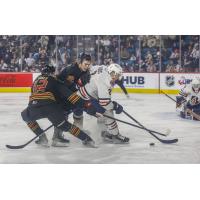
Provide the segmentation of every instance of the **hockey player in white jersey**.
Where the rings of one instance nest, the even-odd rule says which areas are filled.
[[[123,107],[115,101],[111,101],[111,92],[116,80],[120,79],[122,76],[122,69],[120,65],[116,64],[112,64],[108,66],[109,67],[103,65],[101,66],[95,66],[91,68],[91,78],[89,83],[84,86],[79,88],[78,96],[79,95],[86,100],[89,99],[93,99],[91,98],[98,100],[100,105],[104,108],[106,109],[106,110],[105,114],[109,116],[114,117],[114,109],[116,114],[120,114],[123,110]],[[105,122],[106,130],[102,130],[102,137],[107,141],[113,143],[127,143],[129,142],[129,138],[121,135],[119,131],[117,123],[115,120],[108,118],[105,117]]]
[[[192,109],[195,113],[200,114],[200,79],[198,78],[194,78],[191,83],[181,90],[179,94],[180,94],[182,98],[179,99],[180,105],[182,110],[181,111],[181,117],[185,118],[187,115],[186,111],[185,113],[186,108]]]

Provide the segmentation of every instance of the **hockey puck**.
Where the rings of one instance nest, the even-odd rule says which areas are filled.
[[[154,146],[156,144],[154,143],[149,143],[150,146]]]

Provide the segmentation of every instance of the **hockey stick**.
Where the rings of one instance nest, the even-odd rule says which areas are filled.
[[[169,131],[165,134],[155,131],[149,129],[145,127],[138,121],[125,111],[123,109],[123,113],[135,122],[142,127],[145,128],[150,132],[152,132],[162,136],[166,136],[165,137],[169,135]]]
[[[166,96],[173,101],[178,104],[176,100],[171,97],[161,90],[162,93]],[[179,103],[179,106],[186,102],[186,100],[183,100],[183,101]]]
[[[24,144],[22,145],[12,146],[14,145],[6,145],[7,148],[12,149],[21,149],[25,147],[37,138],[43,134],[52,127],[55,126],[53,124],[51,125],[44,130],[41,134],[37,135],[33,138]]]
[[[103,114],[103,116],[104,116],[111,119],[115,120],[128,125],[133,126],[140,129],[146,130],[148,132],[154,137],[162,143],[166,144],[170,144],[178,142],[178,139],[172,139],[166,140],[168,139],[162,139],[155,135],[154,133],[148,131],[150,130],[140,126],[138,126],[128,122],[115,118],[111,117],[107,115]]]
[[[170,99],[176,103],[177,103],[177,101],[171,97],[161,90],[162,93]]]

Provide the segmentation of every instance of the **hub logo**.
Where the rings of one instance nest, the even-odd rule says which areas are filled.
[[[166,75],[165,82],[168,87],[170,87],[174,86],[175,82],[175,79],[173,75],[168,75],[167,77]]]
[[[191,84],[189,83],[193,80],[191,79],[186,79],[183,75],[182,77],[181,75],[180,80],[178,80],[178,84],[181,85]]]
[[[123,82],[127,84],[127,85],[131,84],[144,85],[145,83],[145,81],[143,76],[137,76],[131,77],[133,76],[125,76],[127,77],[123,77]]]

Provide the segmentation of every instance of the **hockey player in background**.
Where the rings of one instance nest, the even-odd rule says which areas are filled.
[[[181,90],[179,94],[180,96],[177,97],[177,108],[178,106],[181,110],[180,115],[181,113],[181,117],[185,118],[187,116],[186,109],[188,108],[192,110],[197,114],[200,114],[200,82],[199,78],[194,78],[191,83]]]
[[[84,131],[81,130],[76,126],[68,122],[64,114],[64,111],[73,109],[77,107],[85,108],[89,114],[94,115],[96,114],[97,110],[94,106],[92,106],[89,102],[82,99],[76,93],[69,90],[64,84],[57,80],[54,74],[55,68],[50,66],[46,66],[42,71],[42,75],[37,77],[33,84],[28,106],[21,114],[23,119],[31,130],[37,135],[40,135],[36,143],[44,146],[48,145],[48,140],[45,134],[42,134],[43,132],[36,120],[43,119],[41,118],[46,118],[56,127],[62,130],[70,133],[82,141],[85,145],[94,147],[94,142],[91,137],[87,135]],[[53,140],[56,138],[54,136]],[[65,110],[63,109],[65,106]]]
[[[120,114],[123,110],[123,107],[116,102],[111,100],[111,94],[112,88],[117,80],[121,79],[122,75],[122,68],[117,64],[114,64],[114,63],[108,66],[94,66],[92,69],[90,82],[88,83],[84,86],[79,88],[79,92],[77,94],[79,95],[86,100],[93,99],[98,100],[99,104],[104,108],[106,109],[106,110],[105,114],[109,116],[114,117],[114,110],[116,114]],[[102,136],[104,140],[112,143],[127,143],[129,142],[129,138],[121,135],[119,131],[117,123],[115,120],[108,118],[105,117],[105,125],[106,129],[102,131]]]
[[[123,77],[119,78],[121,79],[115,81],[115,85],[116,83],[122,90],[126,96],[127,98],[131,98],[130,97],[128,93],[127,90],[124,85],[123,82]]]

